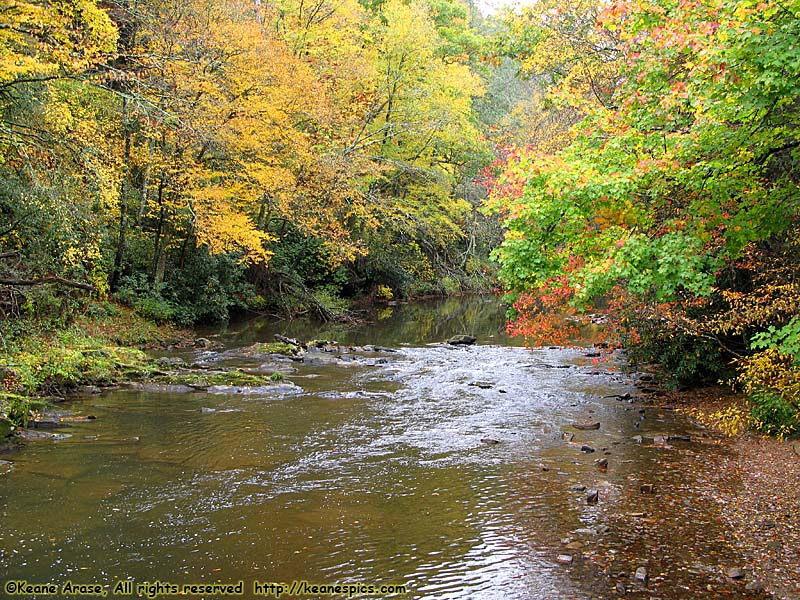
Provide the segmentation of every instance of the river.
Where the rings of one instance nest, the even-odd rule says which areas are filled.
[[[307,363],[286,363],[287,380],[272,393],[157,393],[119,389],[70,401],[68,409],[97,419],[61,430],[70,436],[57,441],[32,443],[7,457],[14,465],[0,476],[0,581],[25,580],[31,583],[97,582],[111,595],[116,582],[244,583],[246,598],[255,597],[253,582],[399,584],[407,587],[406,596],[377,595],[371,597],[526,599],[756,597],[723,573],[738,560],[705,496],[696,493],[706,475],[696,469],[722,451],[706,433],[667,407],[636,403],[637,388],[619,359],[598,362],[588,348],[527,349],[505,337],[503,310],[495,298],[474,297],[390,307],[376,315],[374,322],[356,327],[252,320],[221,331],[203,332],[221,346],[214,350],[188,350],[177,355],[199,365],[253,368],[259,363],[238,350],[278,332],[303,339],[335,339],[343,345],[377,344],[395,350],[312,355]],[[478,345],[458,348],[440,342],[460,332],[476,335]],[[574,422],[600,422],[598,430],[575,430]],[[598,491],[598,503],[586,500],[591,489]],[[647,580],[637,581],[635,573],[644,566]],[[142,591],[114,597],[146,597]]]

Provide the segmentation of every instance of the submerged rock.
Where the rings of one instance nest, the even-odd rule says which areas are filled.
[[[501,443],[501,441],[493,438],[481,438],[480,441],[481,443],[489,445],[496,445]]]
[[[579,430],[599,430],[601,425],[599,422],[593,421],[585,421],[583,422],[576,422],[572,424],[572,427]]]
[[[58,441],[72,437],[72,434],[62,433],[53,433],[44,431],[28,429],[19,430],[19,434],[22,439],[29,441],[38,441],[45,440]]]
[[[276,383],[272,384],[259,386],[245,386],[219,385],[209,386],[205,391],[212,394],[261,395],[273,395],[300,394],[304,391],[301,387],[291,383]]]

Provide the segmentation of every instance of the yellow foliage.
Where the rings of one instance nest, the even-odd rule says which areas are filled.
[[[81,73],[92,65],[97,63],[104,54],[113,52],[117,39],[116,28],[106,12],[98,6],[94,0],[52,0],[48,2],[28,0],[3,1],[2,18],[5,26],[0,27],[0,83],[8,83],[20,79],[65,76]]]
[[[711,411],[707,411],[697,407],[679,409],[679,411],[695,419],[705,426],[712,429],[719,431],[730,437],[736,436],[746,431],[751,426],[751,418],[746,407],[741,404],[733,403],[726,407]]]
[[[755,394],[764,390],[770,390],[796,406],[800,406],[800,369],[792,357],[781,354],[777,348],[770,348],[736,361],[739,371],[737,382],[746,394]]]
[[[198,244],[207,246],[211,254],[236,253],[243,253],[242,261],[265,264],[269,261],[272,253],[265,249],[265,243],[272,239],[269,235],[256,229],[252,221],[247,216],[232,210],[228,207],[217,203],[211,205],[201,202],[195,206],[195,221],[197,240]]]

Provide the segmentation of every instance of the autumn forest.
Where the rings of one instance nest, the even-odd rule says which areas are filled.
[[[471,0],[1,0],[0,5],[0,305],[4,353],[22,352],[32,323],[42,332],[71,326],[76,316],[102,318],[124,308],[154,323],[184,326],[226,320],[246,310],[289,316],[310,312],[325,320],[346,317],[352,300],[377,301],[501,288],[508,294],[512,331],[534,344],[565,344],[574,338],[581,319],[602,314],[606,347],[625,346],[633,360],[661,365],[665,384],[674,388],[724,381],[748,395],[748,412],[723,415],[723,427],[751,426],[782,438],[800,434],[800,242],[796,220],[800,206],[800,2],[796,0],[541,0],[485,16]],[[29,378],[7,372],[6,392],[36,387],[46,376],[32,368]]]

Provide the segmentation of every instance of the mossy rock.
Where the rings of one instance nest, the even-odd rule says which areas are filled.
[[[239,371],[191,371],[157,377],[151,381],[171,385],[183,385],[195,388],[205,388],[216,386],[261,387],[276,381],[269,376],[256,375]]]
[[[286,356],[295,357],[300,355],[304,352],[300,347],[283,342],[277,342],[263,343],[259,342],[246,347],[239,350],[238,353],[248,356],[277,354]]]

